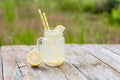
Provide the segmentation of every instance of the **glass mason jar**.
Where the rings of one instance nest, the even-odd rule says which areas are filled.
[[[64,61],[65,56],[64,52],[65,54],[65,40],[63,36],[63,33],[59,33],[52,30],[46,30],[44,33],[44,37],[42,37],[38,38],[37,43],[37,44],[39,47],[39,43],[42,42],[41,47],[41,51],[39,51],[43,53],[41,54],[43,59],[43,62],[49,66],[57,66],[61,65]]]

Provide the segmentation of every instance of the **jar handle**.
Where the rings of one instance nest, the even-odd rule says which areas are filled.
[[[41,51],[40,46],[42,43],[42,41],[44,37],[39,37],[37,40],[37,46],[39,49],[39,51]],[[40,44],[39,45],[39,43],[40,43]]]

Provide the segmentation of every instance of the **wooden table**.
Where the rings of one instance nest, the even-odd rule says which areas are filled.
[[[66,45],[66,53],[65,51],[66,57],[64,63],[64,64],[58,67],[50,67],[46,65],[43,63],[38,67],[36,68],[30,67],[26,60],[27,53],[31,50],[35,49],[38,47],[36,46],[28,46],[24,45],[14,46],[2,46],[0,49],[0,80],[120,80],[120,45],[106,45],[88,44],[81,45],[73,44],[70,44]]]

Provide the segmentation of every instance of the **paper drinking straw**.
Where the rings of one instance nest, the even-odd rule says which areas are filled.
[[[48,29],[50,29],[49,26],[46,15],[43,11],[43,16],[45,20],[47,28]]]
[[[46,24],[45,23],[42,13],[40,9],[38,9],[39,13],[41,17],[41,19],[43,23],[44,28],[47,30]]]

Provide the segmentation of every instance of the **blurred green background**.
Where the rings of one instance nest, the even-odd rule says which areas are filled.
[[[26,45],[36,44],[36,41],[38,37],[43,36],[43,26],[38,11],[39,8],[46,13],[49,23],[50,27],[54,27],[57,25],[61,24],[65,26],[66,28],[64,35],[66,39],[66,43],[80,43],[78,44],[96,43],[101,44],[106,43],[104,44],[113,43],[120,43],[120,0],[6,0],[2,1],[0,1],[0,46],[3,45],[11,45],[28,44]]]

